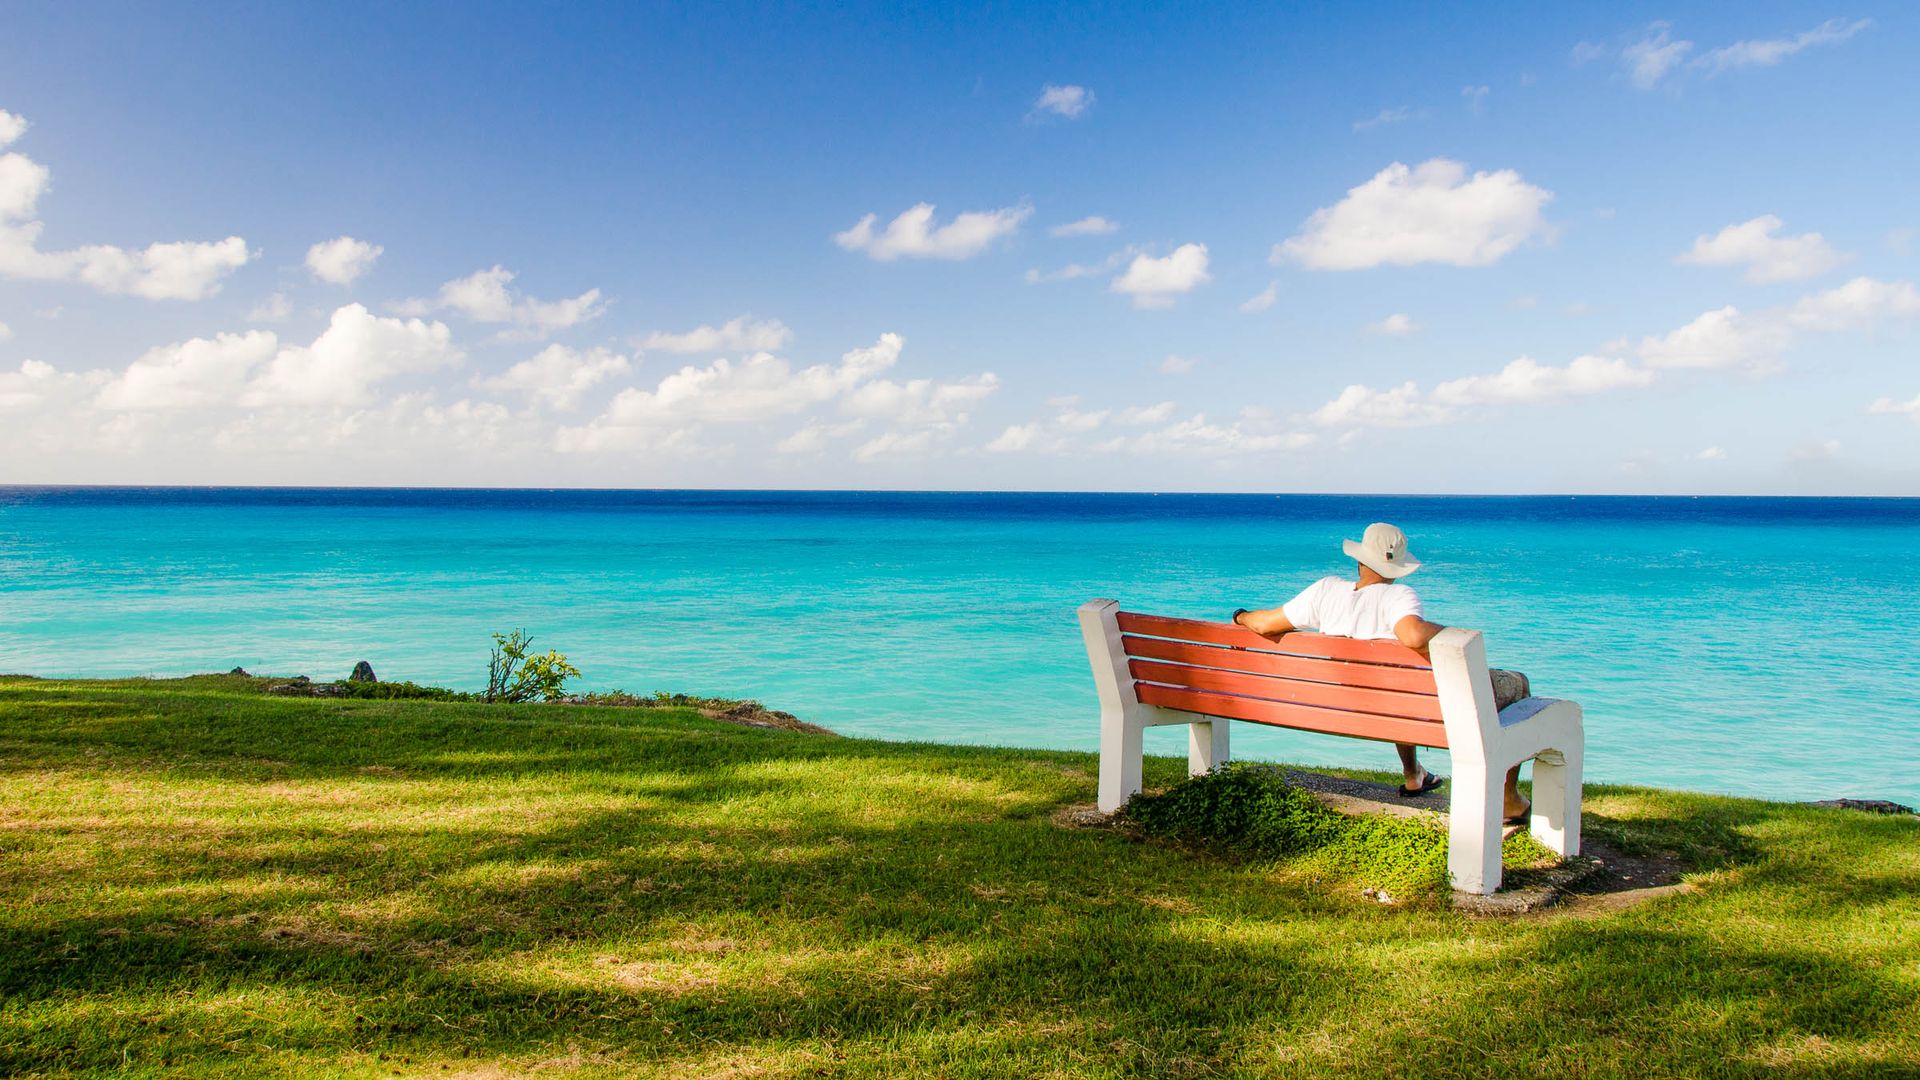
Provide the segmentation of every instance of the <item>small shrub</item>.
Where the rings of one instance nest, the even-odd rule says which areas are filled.
[[[341,689],[335,696],[362,699],[397,700],[470,701],[477,699],[474,694],[438,687],[421,685],[411,682],[356,682],[345,680],[331,684]]]
[[[1250,858],[1289,861],[1289,870],[1311,876],[1352,880],[1404,898],[1443,893],[1448,885],[1447,836],[1433,819],[1347,815],[1326,806],[1306,790],[1289,783],[1278,770],[1249,763],[1232,763],[1208,774],[1188,779],[1157,795],[1135,795],[1122,812],[1148,836],[1205,846]]]
[[[514,703],[536,700],[552,701],[565,696],[565,680],[582,674],[560,652],[550,650],[543,655],[529,655],[533,641],[523,630],[517,629],[510,634],[493,634],[495,646],[490,656],[488,686],[483,701]]]
[[[1312,794],[1287,782],[1276,770],[1243,763],[1232,763],[1201,777],[1191,778],[1158,795],[1135,795],[1122,812],[1150,836],[1227,848],[1248,856],[1276,858],[1317,849],[1337,841],[1349,819],[1319,802]]]

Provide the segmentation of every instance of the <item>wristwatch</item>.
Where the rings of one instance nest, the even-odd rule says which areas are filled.
[[[1231,621],[1237,625],[1239,621],[1240,616],[1248,613],[1250,609],[1242,608],[1236,608],[1231,615]]]

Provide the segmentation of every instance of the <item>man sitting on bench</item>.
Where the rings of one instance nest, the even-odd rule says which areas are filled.
[[[1359,564],[1356,582],[1333,576],[1321,579],[1278,608],[1257,611],[1235,610],[1233,622],[1271,639],[1294,630],[1312,630],[1323,634],[1370,640],[1395,640],[1425,656],[1430,640],[1445,627],[1424,619],[1416,591],[1398,581],[1422,565],[1408,552],[1406,535],[1398,528],[1385,522],[1368,525],[1361,541],[1345,540],[1342,549]],[[1402,795],[1415,796],[1434,790],[1443,780],[1422,768],[1413,745],[1396,744],[1403,769]],[[1491,669],[1496,708],[1502,708],[1531,695],[1525,674]],[[1509,824],[1525,824],[1531,805],[1518,792],[1518,764],[1506,776],[1503,814]]]

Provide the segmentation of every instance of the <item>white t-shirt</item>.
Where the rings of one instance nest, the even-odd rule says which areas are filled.
[[[1359,639],[1395,639],[1394,625],[1408,615],[1422,615],[1422,607],[1416,592],[1409,586],[1397,583],[1380,583],[1357,589],[1354,581],[1330,576],[1319,580],[1283,605],[1283,612],[1294,628]]]

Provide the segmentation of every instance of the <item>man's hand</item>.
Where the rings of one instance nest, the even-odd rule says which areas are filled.
[[[1235,615],[1233,620],[1236,624],[1267,637],[1277,637],[1295,629],[1281,608],[1256,611],[1240,611]]]

